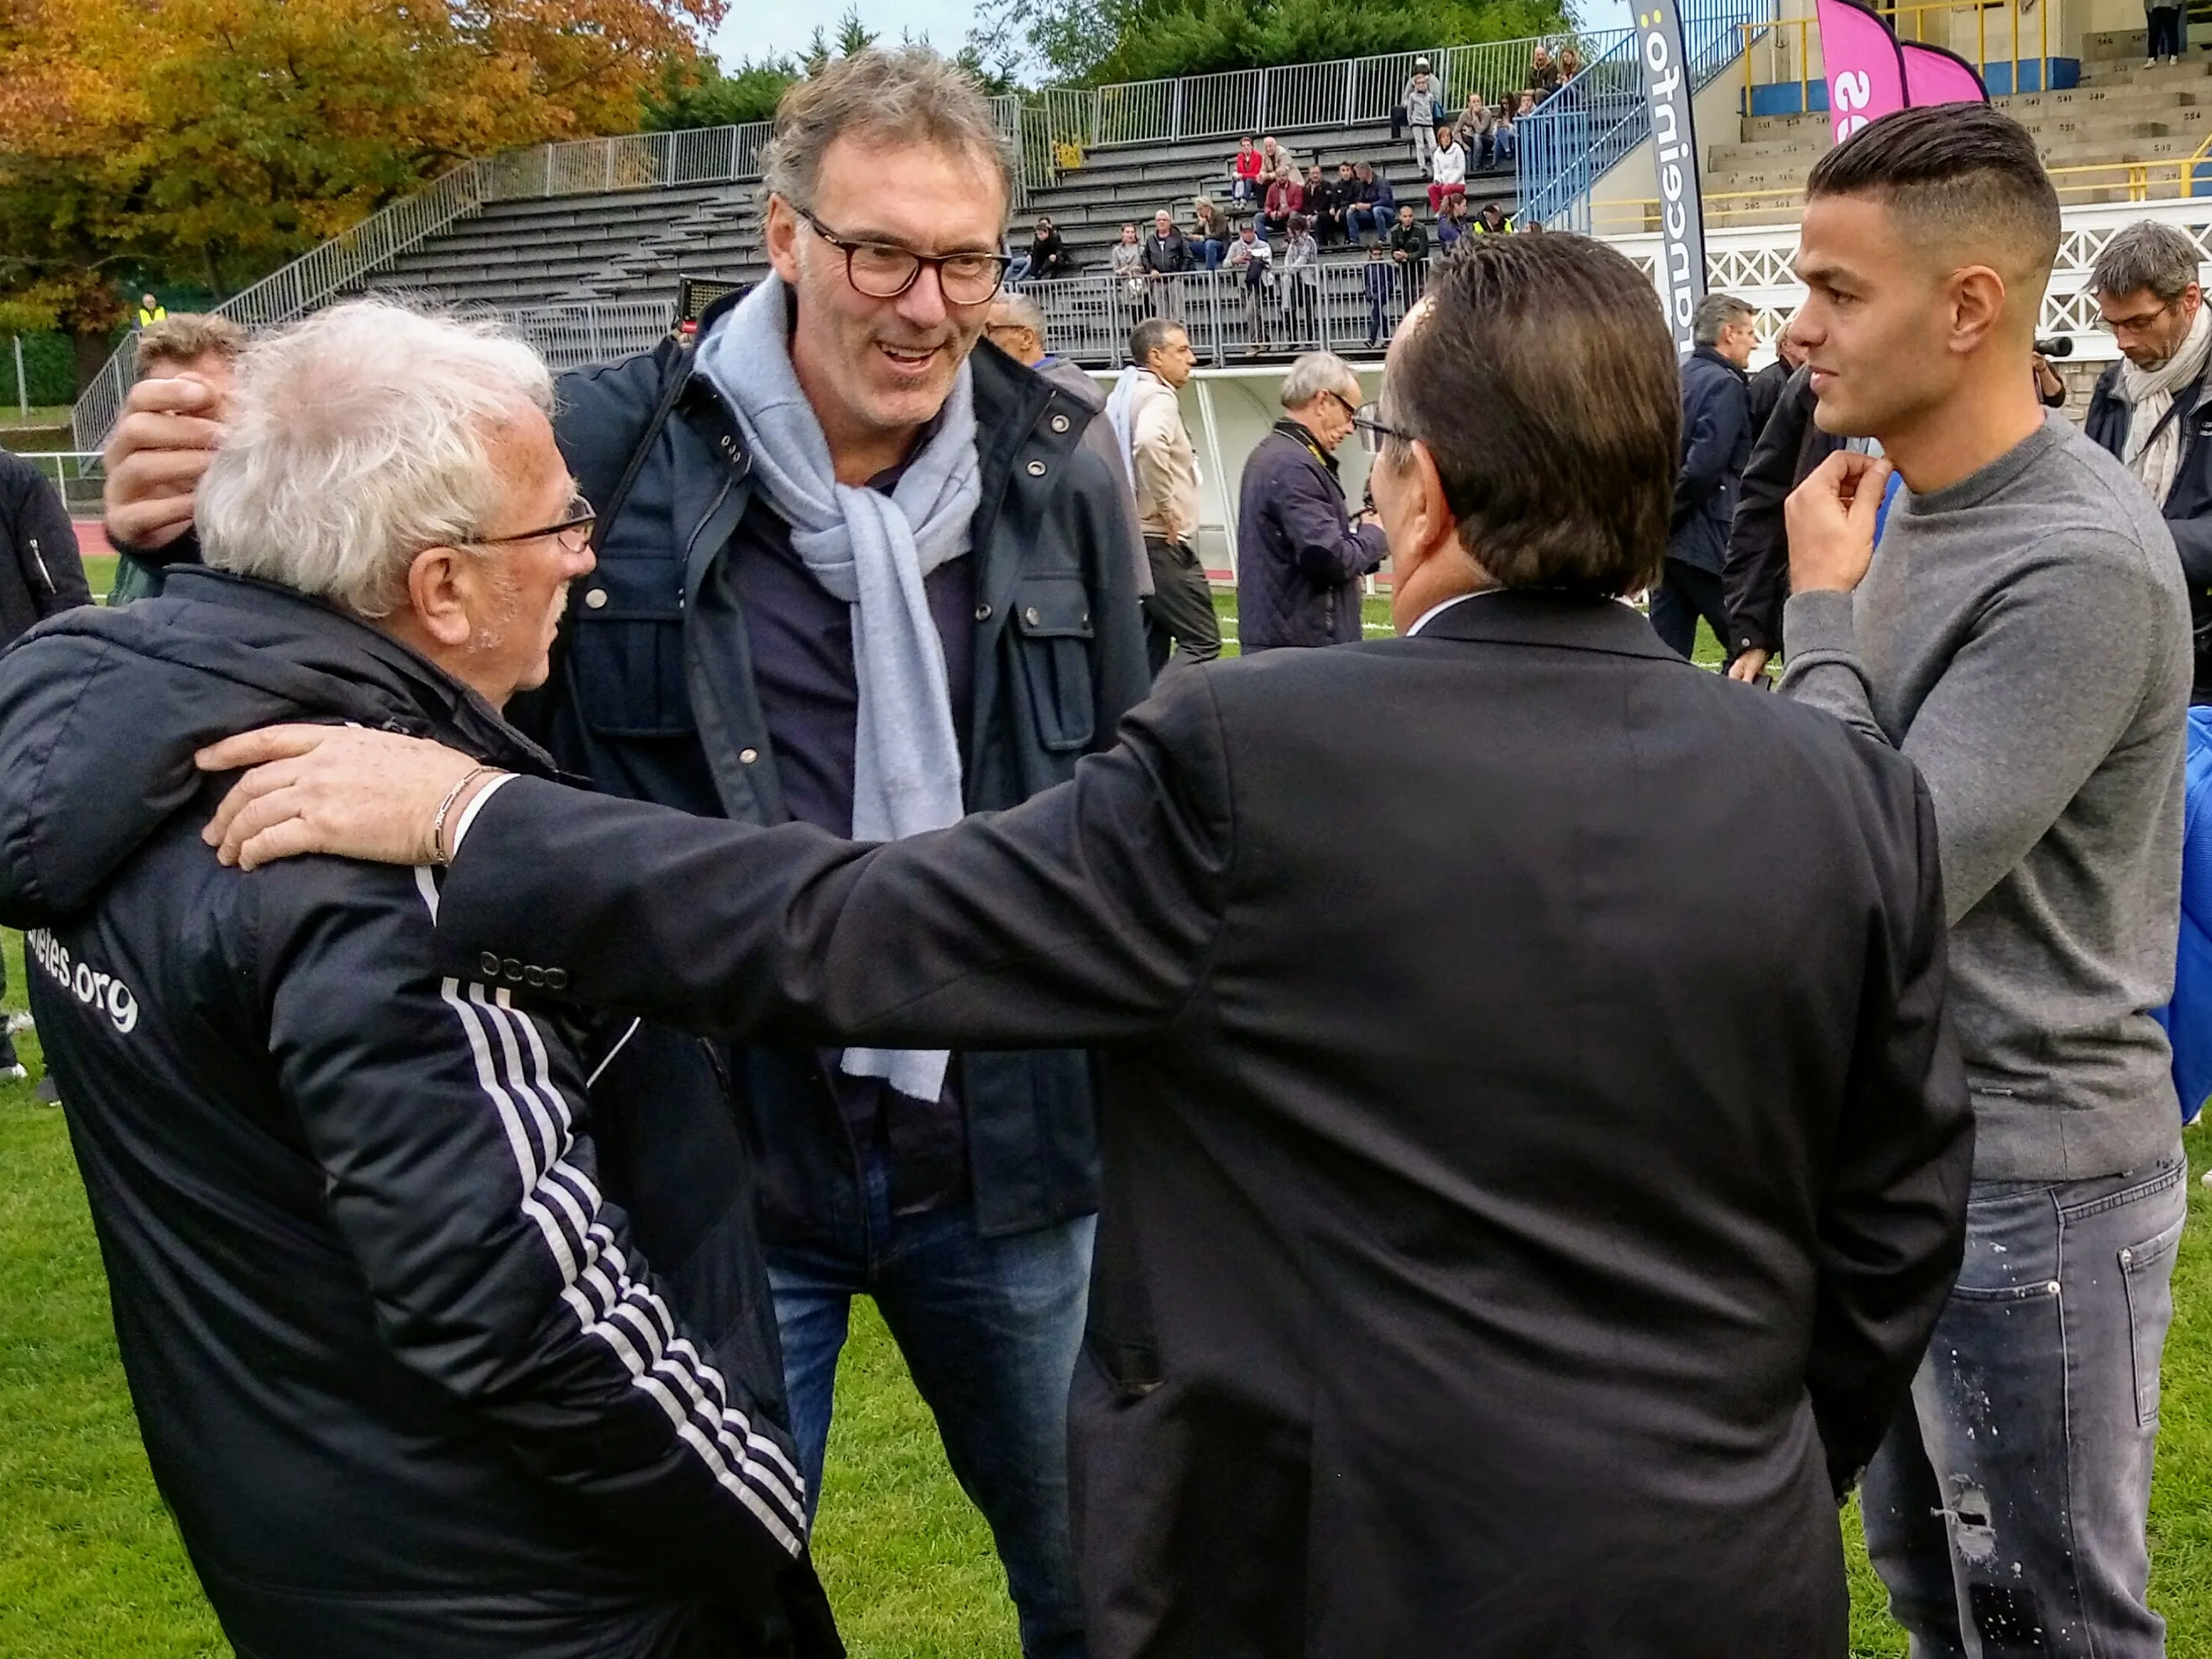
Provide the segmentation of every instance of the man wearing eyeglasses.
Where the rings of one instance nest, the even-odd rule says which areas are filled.
[[[1106,746],[1148,682],[1121,505],[1106,465],[1079,443],[1088,414],[1047,380],[978,342],[1000,283],[1011,174],[988,104],[968,78],[924,48],[849,56],[786,95],[765,167],[768,281],[708,309],[690,355],[676,346],[563,378],[556,430],[571,470],[602,513],[597,572],[580,586],[550,681],[516,707],[515,720],[605,792],[755,825],[793,821],[887,841],[1025,800]],[[656,1112],[708,1149],[690,1184],[699,1205],[759,1206],[805,1490],[818,1492],[838,1358],[854,1295],[878,1303],[939,1425],[952,1468],[993,1527],[1030,1659],[1084,1650],[1068,1528],[1065,1407],[1082,1327],[1098,1171],[1091,1057],[1079,1047],[977,1054],[799,1044],[728,1050],[726,1091],[675,1035],[646,1028],[629,1045]],[[118,453],[110,520],[174,518],[175,449],[166,467]]]
[[[1334,452],[1352,430],[1364,396],[1352,367],[1331,352],[1314,352],[1297,357],[1286,374],[1279,395],[1285,413],[1249,456],[1241,483],[1237,531],[1237,626],[1242,653],[1277,647],[1323,646],[1358,641],[1362,636],[1362,578],[1378,568],[1389,550],[1382,529],[1370,514],[1351,522]]]

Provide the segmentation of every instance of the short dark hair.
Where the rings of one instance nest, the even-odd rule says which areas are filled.
[[[1502,585],[1625,597],[1657,580],[1668,535],[1680,420],[1678,358],[1652,282],[1611,246],[1577,234],[1471,238],[1437,276],[1392,348],[1383,418],[1428,447],[1465,548]],[[1465,419],[1468,408],[1486,411],[1480,423]]]
[[[1128,343],[1129,362],[1139,367],[1145,366],[1154,351],[1166,345],[1171,333],[1184,331],[1184,324],[1166,318],[1152,317],[1139,321],[1132,330]]]
[[[1873,197],[1942,243],[1983,257],[2008,255],[2016,270],[2047,276],[2057,258],[2061,230],[2059,199],[2028,132],[2018,122],[1986,104],[1948,104],[1902,110],[1867,125],[1822,156],[1808,174],[1808,202],[1826,196]]]

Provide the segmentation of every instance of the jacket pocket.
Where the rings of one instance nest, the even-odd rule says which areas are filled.
[[[1049,753],[1066,753],[1087,750],[1094,737],[1095,713],[1091,661],[1094,633],[1089,594],[1079,578],[1028,579],[1015,589],[1012,620],[1019,637],[1018,649],[1029,701],[1034,711],[1040,745]]]
[[[685,678],[684,612],[673,608],[664,611],[633,611],[613,616],[584,610],[575,614],[568,652],[577,708],[584,722],[593,732],[613,738],[660,738],[685,735],[695,727]]]

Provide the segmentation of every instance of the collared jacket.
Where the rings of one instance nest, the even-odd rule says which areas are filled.
[[[553,674],[544,690],[518,700],[512,716],[569,769],[589,776],[601,791],[749,823],[772,824],[789,817],[750,662],[747,627],[726,550],[756,485],[735,417],[685,351],[671,342],[648,354],[563,377],[556,434],[586,496],[609,501],[661,397],[676,398],[617,514],[602,529],[597,570],[573,590]],[[971,811],[1006,808],[1069,776],[1083,755],[1110,746],[1121,716],[1146,695],[1148,678],[1121,496],[1104,462],[1079,441],[1091,413],[1048,380],[983,342],[971,356],[981,481],[969,556],[975,562],[972,724],[962,735],[965,804]],[[1097,1158],[1091,1059],[1080,1049],[963,1054],[957,1058],[974,1219],[985,1235],[1011,1234],[1076,1218],[1096,1207]],[[861,1219],[861,1154],[811,1050],[751,1048],[731,1056],[732,1092],[761,1159],[763,1229],[772,1243],[841,1237]],[[725,313],[710,308],[702,335]]]
[[[1718,575],[1723,569],[1739,483],[1754,437],[1750,427],[1746,374],[1711,347],[1700,347],[1682,363],[1681,462],[1675,490],[1667,556]]]
[[[1197,269],[1200,263],[1189,241],[1179,228],[1171,227],[1167,237],[1162,238],[1154,231],[1146,231],[1141,245],[1141,264],[1145,272],[1154,274],[1176,274]]]
[[[91,600],[70,514],[56,487],[33,463],[0,450],[0,645],[12,640],[41,620]]]
[[[1238,520],[1237,621],[1241,650],[1245,655],[1272,647],[1324,646],[1357,641],[1361,638],[1361,577],[1377,568],[1389,550],[1379,526],[1351,525],[1335,461],[1303,426],[1285,418],[1256,445],[1248,459],[1241,484]]]
[[[440,890],[434,872],[306,858],[250,873],[221,866],[200,833],[228,781],[194,770],[197,746],[274,720],[346,721],[431,738],[524,775],[550,775],[549,761],[472,694],[397,641],[291,590],[185,567],[155,599],[50,620],[0,659],[0,914],[27,934],[31,1002],[61,1093],[106,1266],[120,1352],[152,1468],[213,1606],[242,1659],[509,1659],[789,1654],[793,1613],[812,1613],[798,1654],[840,1652],[812,1576],[767,1283],[730,1127],[670,1121],[623,1068],[629,1023],[586,1019],[545,1000],[556,982],[491,962],[448,975],[430,955]]]
[[[1782,611],[1789,593],[1789,558],[1784,510],[1789,494],[1830,455],[1844,447],[1845,439],[1822,431],[1813,418],[1816,404],[1809,367],[1802,367],[1786,379],[1771,411],[1753,440],[1740,482],[1722,574],[1731,653],[1757,648],[1776,653],[1782,647]]]
[[[2172,483],[2160,507],[2177,548],[2189,590],[2195,651],[2192,702],[2212,704],[2212,400],[2204,396],[2208,381],[2212,381],[2212,365],[2193,384],[2177,393],[2171,418],[2179,424],[2182,447]],[[2086,434],[2116,457],[2124,455],[2133,414],[2132,405],[2117,395],[2123,364],[2116,362],[2102,374],[2094,389],[2083,424]]]
[[[1194,449],[1182,418],[1176,393],[1148,368],[1138,371],[1130,398],[1131,468],[1142,531],[1146,537],[1167,540],[1171,520],[1179,544],[1192,544],[1200,511],[1199,479]]]

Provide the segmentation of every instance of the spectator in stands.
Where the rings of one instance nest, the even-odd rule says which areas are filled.
[[[1164,309],[1170,315],[1181,313],[1182,275],[1202,268],[1200,255],[1174,222],[1170,210],[1163,208],[1154,215],[1153,228],[1143,241],[1142,264],[1148,287],[1145,307],[1149,313]]]
[[[1272,269],[1273,250],[1253,221],[1247,220],[1230,246],[1222,268],[1231,273],[1240,291],[1248,337],[1245,356],[1255,355],[1267,343],[1269,293],[1273,284]]]
[[[1193,202],[1193,237],[1194,246],[1204,270],[1218,269],[1237,234],[1229,219],[1208,197],[1200,195]]]
[[[1730,635],[1722,590],[1722,571],[1740,483],[1752,443],[1745,368],[1755,343],[1754,313],[1748,303],[1725,293],[1711,293],[1700,301],[1692,317],[1693,354],[1682,363],[1681,462],[1672,511],[1670,535],[1661,580],[1650,596],[1650,620],[1661,640],[1686,659],[1692,657],[1699,617],[1707,620],[1725,653]]]
[[[1389,234],[1389,256],[1398,273],[1401,305],[1408,307],[1423,290],[1431,245],[1425,229],[1416,222],[1411,203],[1399,206],[1397,221]]]
[[[1413,73],[1401,93],[1400,105],[1405,124],[1412,131],[1415,163],[1425,177],[1429,172],[1429,155],[1435,146],[1437,124],[1449,115],[1441,87],[1431,76],[1429,60],[1425,57],[1416,58]]]
[[[1516,122],[1534,114],[1543,95],[1534,88],[1523,90],[1520,95],[1515,118]]]
[[[1494,108],[1493,137],[1495,162],[1501,167],[1511,167],[1515,161],[1517,153],[1514,105],[1508,97],[1502,95]]]
[[[1274,175],[1268,185],[1265,200],[1264,221],[1268,233],[1279,235],[1286,233],[1291,216],[1304,211],[1304,186],[1296,172],[1287,167]]]
[[[1448,122],[1437,127],[1436,146],[1431,154],[1428,196],[1432,214],[1440,214],[1445,200],[1464,197],[1467,161],[1465,149],[1457,142],[1454,128]]]
[[[2148,26],[2148,55],[2145,68],[2154,67],[2161,57],[2178,64],[2184,47],[2182,24],[2183,8],[2178,3],[2150,3],[2146,6]]]
[[[1370,351],[1376,349],[1391,328],[1395,314],[1394,303],[1401,286],[1397,266],[1391,259],[1389,248],[1383,240],[1367,245],[1368,260],[1364,275],[1364,291],[1368,305],[1368,323],[1365,343]]]
[[[1341,357],[1321,350],[1299,356],[1285,377],[1279,396],[1285,414],[1249,453],[1240,484],[1237,533],[1237,616],[1241,652],[1358,642],[1362,637],[1362,578],[1380,567],[1389,548],[1372,512],[1352,522],[1334,453],[1352,431],[1364,396],[1357,374]]]
[[[1476,234],[1501,234],[1509,233],[1513,229],[1512,221],[1506,216],[1498,200],[1492,198],[1486,202],[1469,225],[1470,233]]]
[[[2178,550],[2190,597],[2195,647],[2192,702],[2212,703],[2212,307],[2206,307],[2198,280],[2198,253],[2191,237],[2175,227],[2147,219],[2123,228],[2105,245],[2093,268],[2089,286],[2102,317],[2123,355],[2096,382],[2085,421],[2087,435],[2120,459],[2158,504]]]
[[[1580,74],[1583,68],[1577,47],[1570,43],[1563,47],[1557,60],[1560,83],[1562,88]]]
[[[1449,257],[1462,239],[1473,233],[1467,214],[1466,198],[1462,192],[1447,198],[1437,220],[1436,258],[1440,263]]]
[[[214,453],[222,408],[232,385],[234,362],[247,341],[246,331],[229,319],[211,313],[178,313],[139,330],[134,346],[134,366],[139,379],[132,394],[134,408],[157,410],[179,422],[191,445],[173,451],[167,487],[172,495],[185,497]],[[160,592],[167,562],[181,547],[197,555],[197,544],[182,537],[180,526],[146,545],[133,545],[109,536],[118,559],[107,603],[113,607]]]
[[[1109,420],[1104,417],[1105,397],[1095,379],[1074,362],[1047,352],[1047,321],[1036,301],[1025,295],[1003,292],[994,300],[986,330],[987,338],[1012,358],[1031,368],[1066,395],[1085,416],[1081,444],[1104,461],[1119,489],[1136,592],[1139,598],[1152,592],[1152,580],[1124,451]]]
[[[1188,381],[1197,360],[1182,325],[1152,318],[1133,329],[1129,344],[1131,367],[1124,369],[1109,401],[1109,416],[1126,439],[1136,498],[1153,572],[1154,591],[1144,602],[1146,646],[1152,672],[1156,677],[1174,653],[1180,661],[1207,661],[1220,654],[1220,632],[1207,579],[1195,547],[1200,511],[1199,477],[1194,451],[1176,394]]]
[[[1288,149],[1279,144],[1273,134],[1262,137],[1261,147],[1262,163],[1260,188],[1264,191],[1266,184],[1288,167],[1294,167],[1294,161]]]
[[[1327,184],[1325,198],[1316,209],[1316,192],[1309,185],[1307,205],[1317,241],[1322,248],[1344,245],[1355,238],[1350,217],[1352,209],[1359,204],[1359,183],[1351,161],[1340,162],[1336,177]]]
[[[1288,323],[1290,343],[1294,345],[1318,338],[1317,328],[1322,275],[1317,240],[1311,232],[1311,222],[1305,215],[1296,215],[1292,217],[1276,279]]]
[[[149,328],[167,317],[166,308],[154,294],[146,293],[142,295],[136,315],[137,326],[141,330]]]
[[[1109,252],[1109,270],[1111,276],[1122,281],[1122,297],[1133,305],[1141,305],[1145,293],[1144,280],[1146,273],[1145,251],[1135,223],[1126,223],[1121,227],[1119,239]]]
[[[1036,221],[1033,239],[1027,252],[1028,263],[1024,276],[1029,282],[1052,281],[1076,274],[1076,260],[1048,217],[1042,216]]]
[[[1528,91],[1533,106],[1542,101],[1559,88],[1562,79],[1559,67],[1547,47],[1540,43],[1533,50],[1528,83]]]
[[[1370,232],[1382,240],[1397,216],[1397,203],[1387,178],[1368,161],[1357,163],[1358,195],[1356,203],[1347,212],[1347,224],[1355,237],[1363,241]]]
[[[1254,136],[1248,135],[1241,140],[1239,149],[1231,163],[1231,207],[1248,212],[1254,210],[1263,185],[1266,161]]]
[[[1468,151],[1469,167],[1476,171],[1488,171],[1496,162],[1496,114],[1478,89],[1471,89],[1457,125],[1462,143]]]

